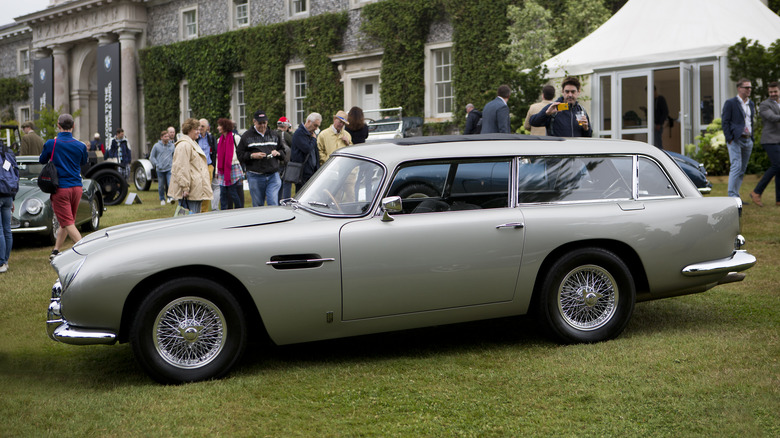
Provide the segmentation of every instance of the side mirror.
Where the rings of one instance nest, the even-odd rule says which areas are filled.
[[[394,220],[389,213],[400,213],[402,210],[402,204],[401,197],[397,196],[390,196],[392,197],[383,198],[381,201],[381,209],[383,213],[382,221],[392,221]]]

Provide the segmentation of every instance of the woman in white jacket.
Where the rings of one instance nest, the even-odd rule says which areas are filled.
[[[238,208],[243,208],[244,204],[243,181],[244,177],[242,169],[236,153],[236,146],[240,140],[240,136],[233,133],[234,126],[234,122],[228,119],[220,118],[217,123],[218,131],[220,135],[217,145],[217,181],[220,186],[220,209],[224,210]]]
[[[200,213],[202,201],[211,199],[213,195],[210,180],[207,159],[203,151],[196,142],[199,134],[199,121],[193,118],[185,120],[182,126],[182,137],[176,142],[171,171],[171,180],[168,195],[179,201],[180,205],[188,209],[193,213]]]

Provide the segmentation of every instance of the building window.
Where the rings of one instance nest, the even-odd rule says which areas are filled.
[[[249,0],[233,0],[234,12],[234,21],[236,27],[244,27],[249,25]]]
[[[18,74],[30,74],[30,53],[29,49],[20,49],[18,53]]]
[[[454,95],[452,84],[452,48],[438,50],[434,51],[434,77],[436,113],[440,114],[449,113],[453,113]]]
[[[20,107],[19,110],[18,122],[21,124],[30,120],[31,120],[31,111],[29,106],[24,106],[26,107]]]
[[[287,9],[289,17],[294,18],[303,18],[309,16],[309,4],[308,0],[286,0],[288,5]]]
[[[181,94],[180,98],[181,104],[181,111],[182,117],[180,121],[182,124],[187,119],[192,117],[192,112],[190,104],[190,94],[188,84],[185,80],[181,85]]]
[[[305,70],[301,69],[292,71],[293,109],[293,115],[295,123],[303,123],[306,116],[304,105],[307,89]]]
[[[234,81],[233,106],[234,111],[233,116],[238,131],[242,133],[247,129],[246,106],[245,96],[244,77],[236,77]]]
[[[197,18],[197,9],[191,9],[182,11],[182,35],[183,39],[189,39],[198,37]]]

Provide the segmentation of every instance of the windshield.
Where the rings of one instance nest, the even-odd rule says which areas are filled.
[[[38,177],[44,165],[42,164],[31,162],[18,162],[19,172],[19,177],[22,179],[34,179]]]
[[[314,176],[296,198],[299,203],[307,209],[330,215],[362,215],[370,210],[384,175],[383,168],[374,162],[347,157],[332,157]]]

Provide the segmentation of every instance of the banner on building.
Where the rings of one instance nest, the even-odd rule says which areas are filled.
[[[115,135],[115,130],[121,127],[121,107],[120,44],[119,42],[98,46],[97,55],[98,72],[97,76],[98,98],[98,130],[107,148],[109,139]]]
[[[39,111],[46,107],[53,107],[53,96],[54,92],[53,73],[53,57],[50,57],[34,60],[34,79],[33,91],[34,105],[34,119],[39,119]]]

